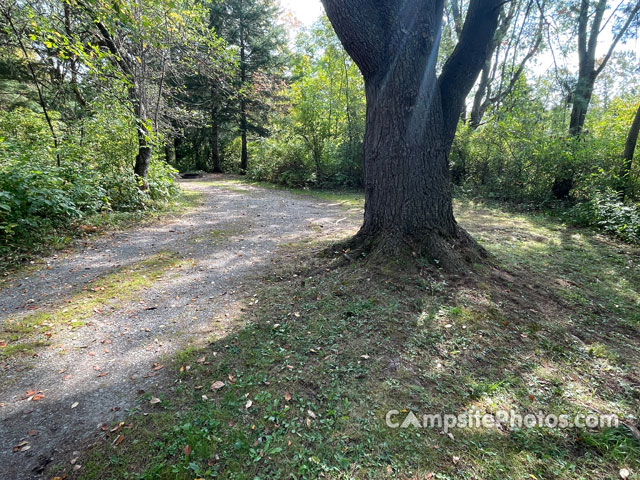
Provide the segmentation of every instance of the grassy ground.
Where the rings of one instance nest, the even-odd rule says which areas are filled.
[[[0,249],[0,287],[2,286],[4,278],[14,273],[18,270],[41,268],[40,259],[49,253],[67,248],[78,238],[100,235],[110,231],[123,230],[153,222],[168,216],[184,212],[187,209],[201,204],[203,199],[203,193],[190,190],[182,190],[179,197],[170,202],[156,204],[152,209],[135,212],[107,212],[86,217],[79,221],[70,224],[67,228],[41,232],[31,244],[23,242],[19,245],[3,245]]]
[[[518,215],[467,203],[457,205],[458,220],[489,250],[499,268],[481,266],[473,276],[452,277],[430,270],[411,276],[352,265],[336,269],[316,253],[325,245],[296,246],[299,261],[286,260],[262,282],[244,308],[234,335],[214,340],[203,350],[184,352],[173,360],[174,386],[141,396],[138,411],[79,459],[82,469],[68,476],[86,479],[192,479],[201,478],[248,479],[613,479],[627,473],[635,479],[640,471],[640,442],[624,424],[614,428],[518,429],[503,424],[493,428],[454,429],[447,434],[438,428],[389,428],[384,420],[388,410],[398,410],[400,422],[410,410],[416,414],[462,413],[473,407],[484,414],[512,408],[521,413],[574,414],[603,413],[616,415],[633,427],[640,417],[640,251],[582,230],[570,229],[543,217]],[[349,207],[355,200],[349,196],[341,200]]]

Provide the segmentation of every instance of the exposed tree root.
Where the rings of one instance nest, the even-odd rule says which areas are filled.
[[[333,245],[326,250],[326,254],[336,257],[335,262],[341,264],[361,261],[380,266],[403,269],[419,270],[428,265],[432,265],[448,273],[457,274],[465,274],[471,271],[475,264],[489,263],[489,254],[463,229],[457,226],[457,234],[453,236],[444,235],[438,232],[429,231],[419,235],[400,235],[394,232],[379,232],[375,234],[371,234],[361,231],[353,237],[344,242]]]

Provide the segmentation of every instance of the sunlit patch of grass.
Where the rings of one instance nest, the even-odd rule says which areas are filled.
[[[39,338],[50,338],[61,328],[81,328],[94,316],[112,311],[120,304],[136,298],[142,290],[150,287],[169,270],[179,268],[185,262],[174,252],[162,252],[134,264],[122,267],[91,282],[83,290],[72,295],[62,304],[52,308],[28,314],[22,317],[9,317],[0,328],[0,338],[8,338],[7,348],[0,349],[0,357],[8,358],[32,346],[41,346]]]
[[[243,179],[224,177],[225,178],[202,182],[204,184],[214,186],[236,193],[240,193],[247,194],[251,189],[246,187],[256,186],[262,188],[273,190],[281,190],[292,194],[314,198],[343,207],[348,210],[353,209],[360,209],[364,207],[364,194],[356,190],[321,190],[297,188],[289,188],[265,182],[260,182]]]

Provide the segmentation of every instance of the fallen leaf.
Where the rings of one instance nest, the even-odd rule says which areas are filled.
[[[118,446],[119,445],[123,442],[124,438],[124,435],[122,434],[120,434],[113,443],[114,446]]]
[[[246,403],[245,408],[247,409],[251,408],[252,404],[253,404],[252,400],[248,400]]]
[[[79,402],[74,402],[71,406],[72,409],[76,408],[79,404]]]
[[[286,392],[284,396],[284,397],[287,402],[290,401],[291,401],[292,397],[291,393],[287,392]]]
[[[460,459],[461,458],[457,456],[453,456],[452,460],[454,464],[455,464],[459,463]]]
[[[28,442],[26,441],[22,441],[13,447],[12,451],[15,453],[21,450],[24,446],[28,445]]]
[[[309,410],[308,409],[308,414],[311,418],[316,419],[316,415],[313,411]]]
[[[192,449],[190,445],[186,445],[184,449],[184,452],[185,456],[189,457],[192,451]]]
[[[630,477],[631,473],[628,469],[624,468],[619,471],[619,473],[621,478],[623,479],[627,479]]]
[[[109,431],[112,433],[117,433],[121,430],[124,425],[124,422],[122,422],[115,427],[114,427]]]
[[[107,376],[110,373],[106,372],[102,372],[104,373],[100,373],[99,375],[97,375],[98,378]]]
[[[197,361],[197,362],[202,364],[203,363],[206,361],[206,356],[204,356],[200,357]]]
[[[0,348],[6,348],[7,346],[7,342],[5,341],[0,341]]]
[[[161,403],[161,400],[159,398],[155,397],[154,397],[150,400],[150,404],[154,405],[155,404]]]
[[[29,436],[36,436],[38,435],[38,431],[36,430],[29,430],[28,433]]]
[[[370,356],[365,354],[366,355],[362,355],[361,358],[365,360],[371,359],[370,358]]]
[[[221,381],[217,381],[211,384],[211,390],[218,390],[222,389],[225,385],[225,383]]]
[[[32,399],[33,401],[37,401],[41,400],[45,398],[45,395],[43,394],[35,394],[37,395],[33,395]]]

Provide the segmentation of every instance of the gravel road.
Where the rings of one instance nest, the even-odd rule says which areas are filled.
[[[78,451],[92,442],[103,424],[123,420],[142,391],[151,393],[172,380],[162,365],[172,354],[190,345],[200,345],[212,339],[221,338],[237,327],[236,313],[251,295],[252,287],[274,262],[287,253],[281,246],[311,239],[331,238],[352,233],[360,220],[359,212],[307,196],[230,182],[228,177],[213,176],[200,180],[182,182],[184,188],[203,192],[206,198],[201,206],[183,214],[147,227],[107,235],[88,242],[80,242],[73,252],[45,259],[45,267],[11,278],[0,292],[0,325],[40,311],[62,309],[80,294],[90,297],[93,283],[159,255],[172,254],[178,262],[124,301],[112,298],[94,309],[84,326],[55,331],[35,355],[10,359],[0,366],[0,480],[41,479],[47,465],[63,462],[73,462]]]

